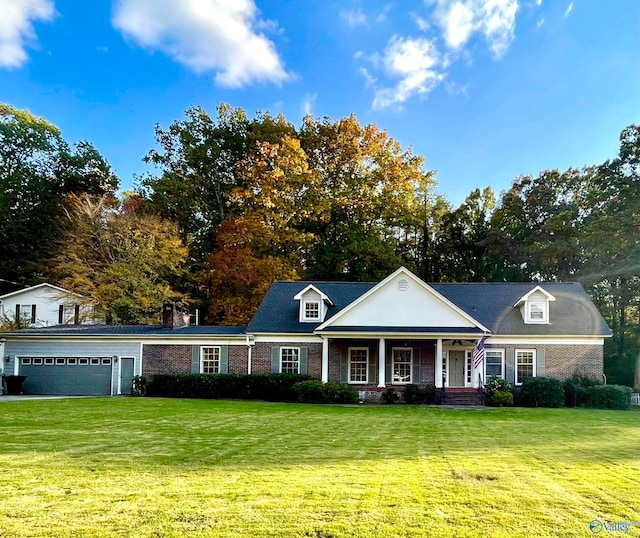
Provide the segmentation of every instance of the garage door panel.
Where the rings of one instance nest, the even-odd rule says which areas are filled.
[[[20,375],[28,376],[23,385],[23,393],[28,394],[75,395],[109,395],[111,391],[111,364],[55,364],[56,360],[54,357],[54,364],[26,364],[20,363]]]

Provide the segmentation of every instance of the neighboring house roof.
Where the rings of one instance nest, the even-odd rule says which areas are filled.
[[[188,326],[172,329],[165,329],[160,325],[59,325],[50,327],[27,329],[3,333],[3,336],[29,336],[44,337],[48,336],[63,337],[117,337],[121,336],[144,337],[188,337],[211,336],[245,336],[245,326]]]
[[[580,284],[576,283],[436,283],[429,286],[497,335],[533,335],[610,336],[612,332]],[[293,297],[311,284],[329,297],[335,305],[328,308],[327,321],[378,284],[376,283],[330,282],[299,281],[295,282],[277,282],[273,284],[247,328],[247,333],[310,333],[322,323],[312,324],[299,321],[299,306]],[[541,287],[557,299],[550,304],[550,324],[525,324],[518,308],[512,306],[536,286]],[[424,328],[372,327],[331,327],[330,331],[351,332],[358,331],[375,332],[424,332]],[[430,327],[428,332],[456,332],[451,328]],[[475,332],[461,328],[459,332]]]
[[[22,289],[26,288],[26,286],[18,283],[0,278],[0,297],[6,294]]]
[[[28,287],[10,292],[0,296],[0,300],[5,299],[12,297],[18,296],[18,295],[34,291],[41,288],[49,288],[54,290],[62,294],[75,296],[84,298],[84,296],[57,286],[47,283],[43,283],[34,286]]]

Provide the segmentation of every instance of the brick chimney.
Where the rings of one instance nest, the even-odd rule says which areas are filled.
[[[166,303],[163,308],[163,316],[162,329],[175,329],[189,325],[189,313],[183,310],[175,303]]]

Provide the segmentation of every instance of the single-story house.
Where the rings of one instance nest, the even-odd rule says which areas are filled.
[[[425,283],[403,266],[379,283],[323,282],[274,282],[248,327],[190,326],[169,306],[165,307],[163,326],[62,326],[5,333],[0,344],[6,374],[25,375],[24,393],[111,394],[130,394],[132,376],[162,373],[306,373],[326,382],[350,384],[367,399],[392,386],[401,390],[406,384],[433,385],[446,391],[477,391],[490,376],[499,376],[518,386],[532,375],[565,379],[577,374],[599,380],[603,378],[603,343],[612,332],[579,283]]]

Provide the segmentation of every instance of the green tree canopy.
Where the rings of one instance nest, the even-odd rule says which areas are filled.
[[[1,277],[28,283],[34,283],[40,280],[52,255],[56,238],[60,231],[56,224],[63,210],[66,195],[70,193],[99,195],[115,192],[118,183],[107,162],[89,142],[80,142],[72,150],[55,126],[25,110],[19,110],[9,105],[0,104],[0,241],[3,251],[0,261],[0,273]]]

